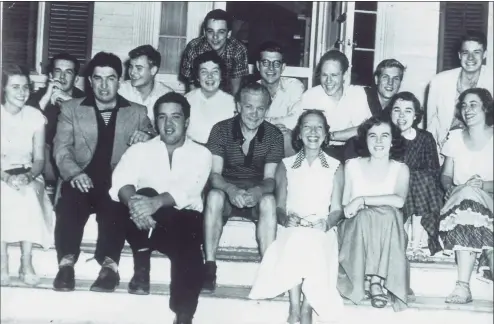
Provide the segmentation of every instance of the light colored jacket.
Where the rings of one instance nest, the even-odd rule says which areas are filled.
[[[57,126],[57,131],[54,140],[54,147],[53,154],[62,180],[69,181],[73,177],[81,173],[89,164],[95,152],[98,138],[98,127],[95,110],[92,106],[87,104],[91,101],[85,98],[68,100],[62,104]],[[127,149],[129,141],[133,133],[138,130],[156,134],[150,120],[147,115],[147,107],[128,101],[122,97],[118,98],[120,105],[117,115],[111,165],[113,170]]]
[[[446,139],[455,116],[456,106],[456,101],[458,97],[457,90],[457,84],[462,67],[445,71],[438,74],[431,80],[427,102],[427,130],[432,134],[438,145],[438,151],[439,153]],[[477,85],[478,88],[484,88],[493,93],[493,71],[488,71],[487,66],[482,66],[481,71]]]

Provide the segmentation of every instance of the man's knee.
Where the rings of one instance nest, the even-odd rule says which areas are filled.
[[[222,191],[217,189],[214,189],[210,190],[207,196],[206,203],[206,208],[211,211],[218,211],[223,209],[225,201],[225,193]]]
[[[136,194],[137,194],[148,197],[153,197],[158,195],[158,193],[155,189],[151,188],[142,188],[138,190],[137,190]]]

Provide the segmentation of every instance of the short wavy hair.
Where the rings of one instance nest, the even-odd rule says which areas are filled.
[[[483,88],[471,88],[462,92],[459,97],[458,102],[456,105],[456,117],[465,124],[466,124],[461,113],[462,104],[468,94],[473,94],[477,95],[480,99],[482,103],[482,108],[485,113],[485,122],[487,126],[491,126],[494,124],[493,111],[494,110],[493,105],[493,98],[491,93],[487,89]]]
[[[329,146],[329,139],[330,141],[329,135],[330,127],[324,114],[321,110],[315,109],[308,109],[303,112],[299,117],[297,123],[292,132],[292,145],[296,152],[300,151],[303,147],[303,141],[299,138],[301,131],[302,124],[305,117],[312,114],[318,115],[323,121],[324,127],[326,134],[325,139],[321,146],[322,150]]]
[[[24,76],[27,78],[30,92],[32,91],[32,85],[30,80],[29,71],[28,69],[23,66],[15,64],[6,64],[1,66],[2,74],[1,88],[0,95],[0,101],[3,105],[5,103],[4,90],[7,84],[9,78],[16,75]]]
[[[347,72],[350,64],[348,59],[345,54],[340,51],[336,49],[332,49],[327,52],[320,58],[319,62],[316,67],[314,75],[314,86],[320,85],[320,79],[322,67],[327,61],[336,61],[340,63],[342,70],[342,74]]]
[[[404,158],[405,148],[406,143],[404,138],[402,137],[400,129],[395,125],[392,122],[389,115],[383,114],[379,114],[381,115],[371,117],[365,121],[359,126],[358,131],[356,145],[356,151],[359,157],[369,157],[370,153],[367,144],[367,136],[370,129],[374,126],[383,124],[387,124],[390,126],[392,139],[391,143],[390,154],[390,159],[397,160],[395,161],[403,162]]]
[[[193,62],[192,74],[195,86],[198,87],[200,86],[198,79],[199,79],[200,69],[200,65],[210,61],[218,65],[220,71],[221,77],[220,90],[224,86],[224,82],[226,78],[226,73],[227,69],[224,60],[218,55],[216,51],[212,50],[213,51],[208,51],[201,54],[196,57]]]
[[[400,69],[401,73],[400,76],[400,80],[403,80],[404,75],[406,68],[402,63],[395,59],[385,59],[378,64],[374,73],[374,77],[375,77],[379,78],[383,72],[384,68],[396,68]]]
[[[241,85],[240,88],[235,95],[235,101],[236,103],[240,103],[242,101],[242,97],[244,93],[250,92],[259,93],[266,97],[268,101],[268,106],[270,106],[272,102],[271,96],[267,88],[263,85],[251,79],[247,78],[243,79],[242,79]]]
[[[141,56],[146,56],[147,59],[150,65],[153,66],[157,67],[159,69],[161,65],[161,56],[160,52],[155,49],[155,48],[148,44],[146,45],[142,45],[135,48],[130,51],[129,51],[128,55],[130,59],[135,59]]]
[[[421,104],[417,97],[413,93],[406,91],[400,92],[396,94],[391,98],[383,111],[383,114],[388,115],[391,120],[391,114],[394,106],[398,100],[407,101],[412,103],[415,113],[415,119],[413,122],[412,127],[417,127],[420,123],[424,115],[424,111],[421,106]]]

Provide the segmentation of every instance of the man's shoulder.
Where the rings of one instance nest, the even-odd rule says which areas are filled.
[[[227,46],[233,49],[239,50],[237,49],[239,49],[247,51],[247,49],[245,45],[240,41],[237,39],[233,37],[229,37],[227,42]]]
[[[205,46],[205,44],[206,40],[204,36],[199,36],[199,37],[192,39],[186,46],[185,51],[191,51],[196,50]]]
[[[82,90],[74,86],[72,90],[72,97],[75,98],[80,98],[85,97],[85,92]]]
[[[136,103],[131,101],[125,100],[128,102],[128,106],[126,106],[132,110],[139,112],[137,113],[142,113],[146,115],[147,115],[147,107],[141,104]]]
[[[119,94],[124,95],[128,93],[132,90],[131,80],[127,80],[120,82],[120,83],[118,91]]]
[[[277,127],[271,123],[267,121],[265,121],[263,122],[265,134],[271,135],[269,136],[274,138],[279,137],[283,137],[283,133]]]
[[[165,83],[156,80],[155,83],[155,90],[159,96],[162,96],[170,92],[174,92],[174,90],[170,87],[165,84]]]
[[[188,149],[193,152],[195,157],[197,157],[197,161],[202,161],[203,158],[210,158],[212,155],[209,149],[207,148],[203,145],[197,143],[189,139],[188,138],[186,142],[189,148]]]
[[[82,97],[80,98],[74,98],[66,101],[61,104],[62,109],[65,107],[70,109],[74,109],[79,106],[82,105],[83,101],[87,98],[86,97]]]

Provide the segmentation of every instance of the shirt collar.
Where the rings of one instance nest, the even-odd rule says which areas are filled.
[[[305,153],[304,149],[301,149],[298,153],[294,162],[292,165],[292,169],[296,169],[300,168],[305,158]],[[318,156],[319,159],[322,167],[326,168],[330,168],[328,163],[322,150],[320,150]]]
[[[232,131],[234,141],[241,140],[245,139],[241,130],[240,121],[240,114],[238,114],[238,115],[234,117]],[[257,138],[258,142],[262,142],[263,138],[264,138],[265,128],[265,122],[263,121],[259,127],[255,136]]]
[[[92,107],[96,107],[96,103],[95,101],[94,94],[91,94],[87,96],[86,97],[81,103],[81,105],[91,106]],[[117,101],[116,108],[119,108],[130,107],[130,102],[118,94],[117,95]]]

